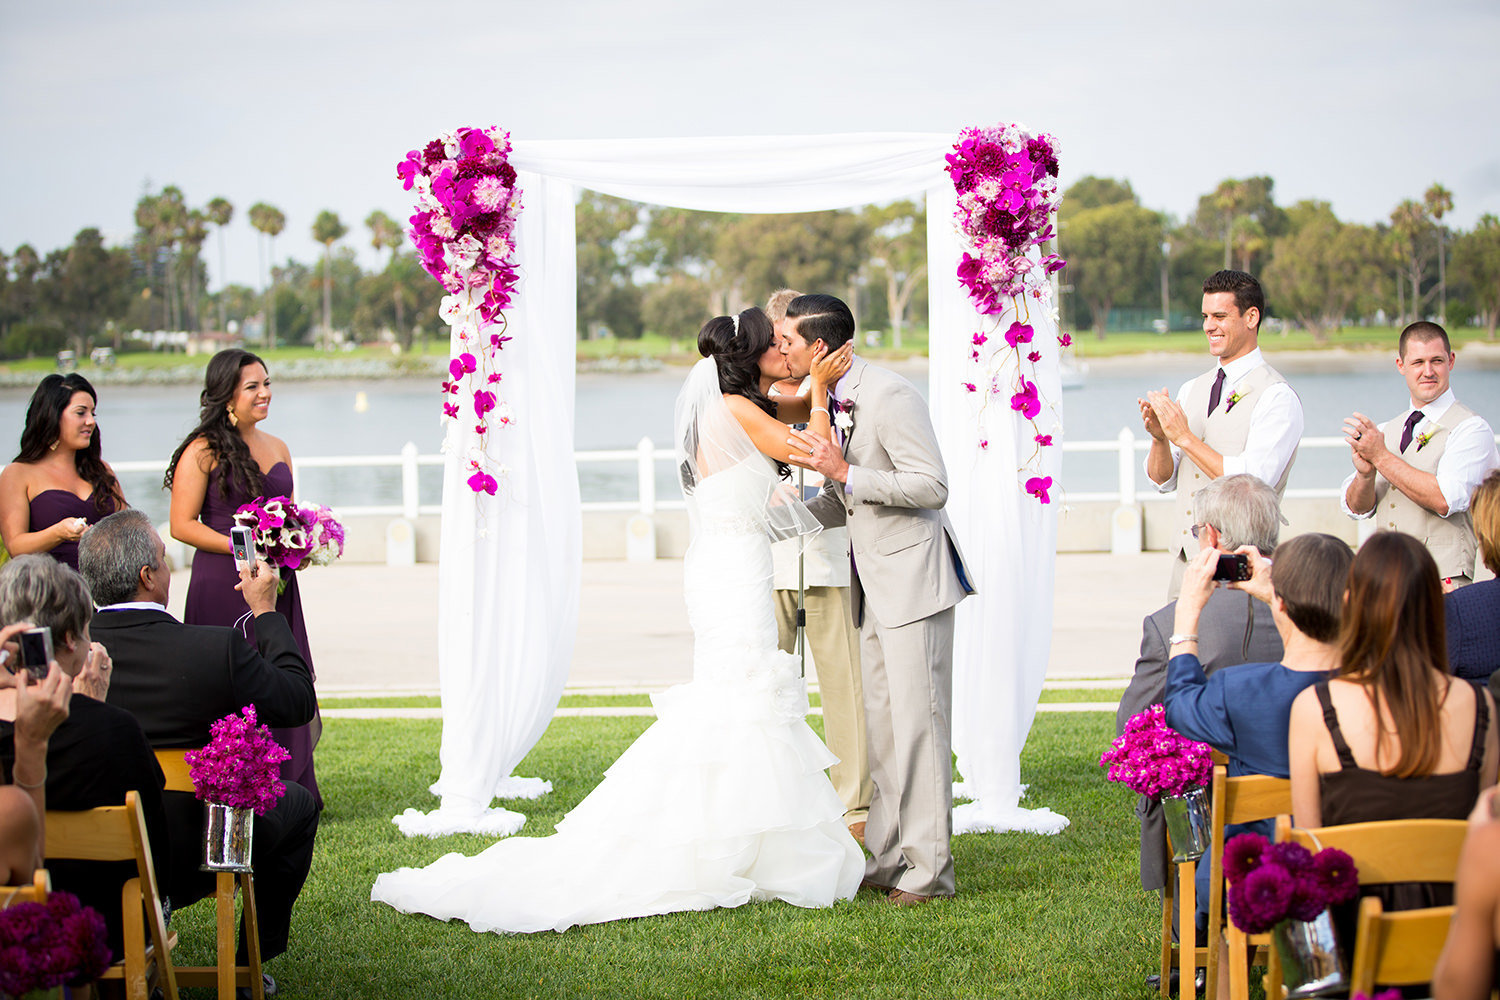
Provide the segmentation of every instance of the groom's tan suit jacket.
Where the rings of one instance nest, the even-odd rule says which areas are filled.
[[[953,536],[951,523],[942,509],[947,499],[946,471],[925,403],[910,381],[856,357],[842,385],[845,403],[852,404],[852,426],[842,431],[844,455],[854,471],[852,493],[833,480],[808,506],[825,526],[848,525],[855,572],[851,584],[856,625],[862,620],[866,607],[884,627],[902,626],[951,607],[973,591],[972,580]]]

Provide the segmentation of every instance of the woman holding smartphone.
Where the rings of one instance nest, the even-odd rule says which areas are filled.
[[[218,352],[208,364],[200,400],[200,422],[175,450],[163,482],[171,490],[170,531],[173,537],[196,548],[183,619],[189,624],[240,627],[253,643],[255,626],[241,594],[233,588],[239,581],[230,534],[238,508],[259,498],[294,495],[290,453],[285,443],[261,429],[260,424],[268,416],[271,397],[270,379],[263,360],[247,351],[232,349]],[[322,724],[317,716],[306,726],[272,731],[292,757],[282,767],[282,778],[303,784],[323,806],[315,777],[313,751]],[[311,673],[313,666],[295,572],[282,568],[283,587],[276,608],[288,621]]]

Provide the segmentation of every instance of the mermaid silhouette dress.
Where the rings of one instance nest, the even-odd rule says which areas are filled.
[[[248,616],[249,608],[235,586],[240,580],[232,555],[196,550],[185,605],[184,619],[187,624],[238,627],[252,644],[255,640],[254,619]],[[281,765],[281,779],[295,781],[312,792],[321,810],[323,804],[315,776],[313,752],[322,723],[317,714],[309,724],[291,729],[272,729],[275,738],[292,756]],[[226,499],[221,491],[222,467],[215,467],[210,473],[199,521],[214,531],[227,536],[234,523],[235,510],[256,498],[233,493]],[[296,572],[284,569],[280,572],[287,585],[277,600],[276,609],[287,621],[310,672],[316,677],[309,646]],[[291,496],[293,487],[291,469],[280,461],[265,473],[264,497]]]
[[[42,531],[68,518],[82,517],[91,525],[114,511],[99,512],[95,507],[93,491],[88,497],[81,499],[69,490],[59,489],[48,489],[31,498],[29,506],[29,532]],[[78,569],[78,541],[63,541],[46,553],[56,560],[74,569]]]

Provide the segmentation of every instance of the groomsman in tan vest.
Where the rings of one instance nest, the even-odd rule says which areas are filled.
[[[870,772],[857,630],[853,623],[850,599],[850,548],[848,527],[829,527],[820,532],[802,554],[796,539],[772,543],[773,579],[780,649],[795,653],[799,588],[803,596],[805,642],[812,653],[822,708],[826,745],[839,761],[830,768],[830,779],[845,808],[844,821],[862,845],[873,789]],[[778,339],[785,338],[787,304],[803,293],[784,288],[770,296],[765,311],[773,321]],[[802,395],[811,387],[807,379],[788,378],[771,386],[770,396]],[[824,481],[818,473],[802,471],[804,485],[815,497]],[[799,574],[799,554],[803,572]]]
[[[1264,291],[1255,277],[1242,271],[1220,270],[1203,283],[1202,316],[1210,354],[1218,361],[1213,369],[1183,384],[1174,398],[1161,389],[1137,401],[1151,444],[1144,468],[1161,493],[1176,491],[1174,532],[1168,547],[1174,562],[1167,598],[1176,599],[1187,558],[1198,551],[1193,529],[1202,521],[1194,513],[1194,494],[1210,482],[1225,475],[1252,474],[1274,488],[1279,501],[1283,496],[1304,426],[1301,401],[1283,377],[1266,363],[1258,346],[1258,330],[1265,311]]]
[[[1399,530],[1422,540],[1431,553],[1446,584],[1457,588],[1473,581],[1476,563],[1476,541],[1468,509],[1472,494],[1489,471],[1500,465],[1492,429],[1486,421],[1456,399],[1450,385],[1451,370],[1456,358],[1443,327],[1423,320],[1407,326],[1399,337],[1397,366],[1407,385],[1411,402],[1405,411],[1379,426],[1358,411],[1343,422],[1355,471],[1344,482],[1341,503],[1346,514],[1357,519],[1375,517],[1377,530]]]

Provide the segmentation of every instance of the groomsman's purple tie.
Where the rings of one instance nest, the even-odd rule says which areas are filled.
[[[1400,450],[1403,454],[1412,440],[1415,426],[1422,420],[1424,415],[1421,410],[1416,410],[1407,417],[1400,443]]]
[[[1211,415],[1219,405],[1221,398],[1223,387],[1226,379],[1225,370],[1220,367],[1210,393],[1207,414]]]

